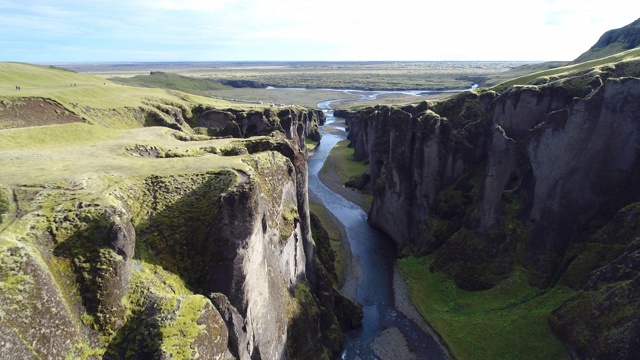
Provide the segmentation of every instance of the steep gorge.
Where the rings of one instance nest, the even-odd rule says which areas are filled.
[[[241,139],[211,139],[197,133],[221,133],[209,121],[214,110],[206,109],[190,117],[177,107],[163,121],[197,127],[194,134],[169,130],[140,129],[125,149],[120,142],[95,145],[117,160],[117,167],[110,167],[106,158],[103,172],[86,172],[80,162],[73,172],[57,176],[53,162],[39,164],[42,171],[50,171],[51,182],[1,180],[0,267],[0,352],[13,358],[189,358],[223,359],[302,358],[311,352],[324,359],[338,356],[343,342],[341,323],[350,324],[358,306],[335,290],[329,273],[317,257],[311,233],[307,188],[307,160],[305,139],[323,120],[322,113],[295,108],[250,113],[236,112],[225,124]],[[18,153],[26,158],[48,157],[51,150]],[[186,172],[180,163],[195,164]],[[176,139],[184,141],[168,150],[166,144],[176,144]]]
[[[452,279],[459,288],[470,290],[488,289],[518,272],[524,274],[528,283],[541,289],[549,289],[561,283],[575,290],[577,294],[549,315],[549,322],[556,336],[564,342],[570,354],[580,357],[606,358],[615,354],[627,358],[640,350],[636,336],[639,330],[637,315],[640,305],[636,296],[639,275],[636,260],[636,207],[640,199],[637,183],[640,179],[638,150],[640,146],[640,82],[639,61],[635,58],[588,69],[539,78],[529,84],[513,86],[499,92],[491,89],[465,92],[442,101],[403,107],[378,106],[354,112],[344,111],[336,115],[347,118],[355,158],[368,162],[374,198],[368,221],[389,235],[405,255],[436,254],[430,270]]]

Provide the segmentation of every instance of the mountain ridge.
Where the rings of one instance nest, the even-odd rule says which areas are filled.
[[[606,31],[592,47],[572,61],[573,64],[597,59],[635,48],[640,46],[640,18],[633,22],[620,28]]]

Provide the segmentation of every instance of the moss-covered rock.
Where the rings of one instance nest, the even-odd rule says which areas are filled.
[[[4,222],[10,210],[11,199],[10,198],[10,191],[2,186],[0,186],[0,226]]]

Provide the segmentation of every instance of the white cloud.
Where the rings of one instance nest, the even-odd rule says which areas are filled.
[[[158,60],[164,56],[169,60],[246,60],[264,59],[331,60],[570,60],[589,48],[604,31],[631,23],[640,12],[640,5],[622,0],[534,0],[523,2],[491,0],[455,0],[435,1],[395,0],[383,3],[366,0],[268,0],[99,0],[90,2],[78,0],[32,0],[27,7],[23,2],[0,0],[0,24],[6,31],[0,32],[0,41],[14,44],[2,54],[39,53],[25,48],[53,41],[62,46],[82,46],[84,50],[76,55],[96,57],[131,53],[131,60]],[[42,56],[55,57],[55,49],[40,46],[50,52]],[[0,60],[32,60],[4,58]]]

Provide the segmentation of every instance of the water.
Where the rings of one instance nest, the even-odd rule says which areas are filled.
[[[318,173],[332,148],[340,141],[347,137],[342,128],[335,127],[340,136],[322,131],[322,141],[309,160],[309,191],[324,203],[325,207],[335,215],[344,225],[352,252],[352,265],[348,272],[343,290],[345,294],[361,304],[364,312],[363,325],[360,330],[347,334],[347,346],[341,358],[346,359],[377,359],[370,345],[381,332],[390,327],[397,327],[405,337],[410,349],[417,355],[418,359],[445,359],[446,357],[433,339],[394,307],[392,278],[396,252],[394,244],[385,235],[369,226],[366,213],[358,206],[332,191],[319,181]],[[332,100],[317,104],[326,113],[328,126],[335,121],[330,106]]]

